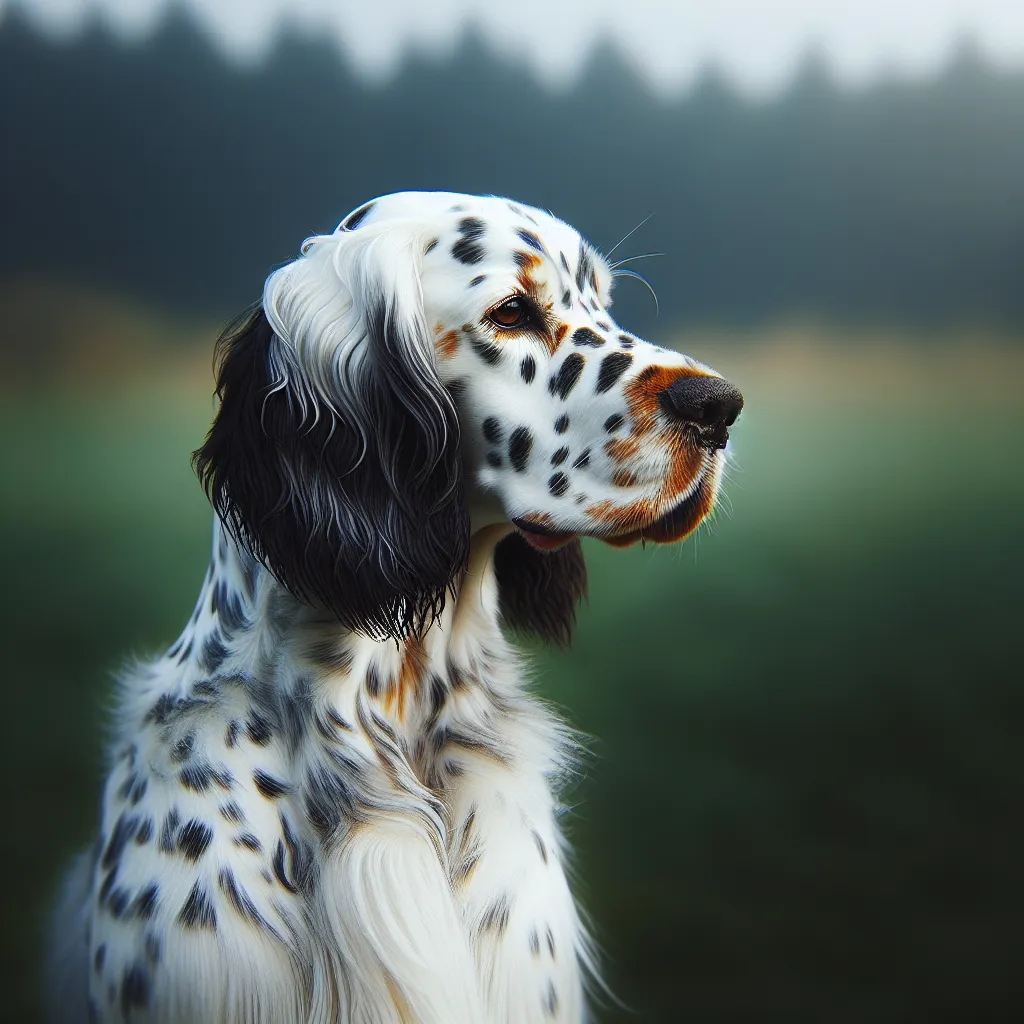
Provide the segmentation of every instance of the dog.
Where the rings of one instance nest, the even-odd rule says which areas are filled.
[[[580,537],[618,546],[679,541],[714,507],[741,394],[712,369],[620,330],[608,313],[614,267],[569,226],[548,213],[501,198],[410,192],[381,197],[354,210],[333,233],[306,239],[299,257],[269,275],[260,305],[231,324],[218,342],[218,412],[193,463],[216,512],[212,558],[191,620],[167,652],[128,671],[120,682],[98,840],[67,875],[52,933],[49,999],[54,1020],[364,1024],[519,1024],[586,1019],[586,983],[597,967],[566,877],[559,793],[574,763],[574,736],[529,689],[507,630],[568,644],[586,578]]]

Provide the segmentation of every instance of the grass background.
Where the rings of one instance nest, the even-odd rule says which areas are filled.
[[[1020,929],[1024,914],[1024,690],[1021,685],[1024,360],[1020,350],[966,336],[923,343],[884,334],[842,338],[807,325],[742,337],[696,334],[678,339],[685,351],[711,362],[742,386],[748,404],[734,435],[735,465],[716,521],[680,547],[617,552],[588,541],[591,590],[572,652],[536,652],[538,688],[595,740],[571,821],[583,896],[608,957],[608,978],[629,1009],[606,1007],[606,1021],[782,1022],[995,1021],[1024,1019]],[[205,333],[120,308],[90,316],[33,297],[25,305],[50,318],[45,328],[8,316],[6,330],[47,337],[50,348],[17,368],[0,391],[0,563],[5,690],[0,736],[6,814],[0,967],[8,1020],[35,1019],[41,919],[62,861],[90,837],[97,816],[101,741],[112,672],[127,654],[151,652],[173,639],[188,615],[207,562],[210,515],[187,462],[210,420],[209,337],[175,355],[165,338]],[[75,332],[74,359],[61,357],[60,332]]]

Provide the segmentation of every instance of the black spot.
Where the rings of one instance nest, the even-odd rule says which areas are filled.
[[[578,381],[583,369],[585,361],[581,354],[573,352],[563,362],[558,371],[549,381],[549,390],[553,395],[557,395],[564,400],[571,391]]]
[[[141,801],[145,794],[148,788],[148,779],[143,776],[138,776],[132,788],[130,795],[130,801],[133,806],[137,806]]]
[[[592,266],[589,254],[582,240],[580,243],[577,268],[575,278],[577,289],[582,292],[592,270]]]
[[[193,886],[178,916],[178,921],[183,927],[196,929],[203,928],[216,929],[216,914],[208,894],[200,881],[196,881]]]
[[[543,862],[546,864],[548,863],[548,855],[546,847],[542,838],[534,828],[531,833]]]
[[[284,843],[278,839],[272,861],[274,873],[281,885],[294,894],[298,892],[298,888],[288,876],[285,867],[285,850]]]
[[[560,251],[559,256],[561,265],[565,271],[565,272],[570,273],[570,268],[566,257],[564,252]]]
[[[439,239],[435,238],[427,244],[424,250],[424,255],[428,254],[438,245]]]
[[[620,333],[618,336],[618,340],[623,348],[629,349],[633,348],[635,343],[633,338],[626,334]]]
[[[609,416],[604,423],[604,428],[606,432],[611,433],[617,430],[624,423],[624,418],[619,414],[614,414]]]
[[[150,993],[150,982],[148,974],[144,967],[138,964],[133,964],[125,973],[122,979],[120,994],[122,1013],[127,1017],[133,1009],[146,1007],[149,1003]]]
[[[217,671],[229,653],[227,649],[215,631],[209,635],[204,643],[200,659],[200,664],[206,671],[213,672]]]
[[[475,217],[467,217],[460,221],[458,227],[461,236],[452,247],[451,253],[454,258],[465,264],[474,264],[480,262],[484,257],[484,250],[477,240],[484,234],[484,222]]]
[[[235,837],[234,841],[235,845],[245,848],[253,852],[258,853],[263,849],[259,839],[252,832],[244,832]]]
[[[489,451],[486,456],[486,462],[493,468],[497,469],[503,467],[503,461],[501,455],[494,451]]]
[[[536,250],[542,252],[544,251],[542,243],[537,235],[529,231],[522,229],[517,229],[516,233],[519,238]]]
[[[151,932],[147,932],[144,941],[144,948],[145,954],[150,963],[154,965],[159,963],[161,956],[161,944],[159,938]]]
[[[123,918],[127,912],[131,902],[131,895],[125,888],[117,887],[110,890],[106,901],[107,907],[112,916],[117,919]]]
[[[119,788],[116,795],[122,800],[127,800],[133,787],[137,781],[137,777],[134,771],[129,771],[125,780]]]
[[[229,635],[249,625],[248,618],[240,595],[232,589],[225,583],[222,590],[218,607],[218,618],[223,628]]]
[[[235,746],[240,730],[240,723],[236,720],[232,720],[227,728],[225,736],[225,742],[227,747],[232,748]]]
[[[495,365],[501,360],[502,354],[502,349],[495,344],[485,339],[479,338],[474,334],[469,335],[470,345],[474,352],[485,362],[489,365]]]
[[[596,312],[602,308],[596,299],[592,298],[589,304],[591,309]]]
[[[154,828],[152,818],[146,817],[141,822],[135,836],[135,843],[140,846],[145,845],[152,837]]]
[[[434,672],[429,681],[430,693],[430,702],[429,725],[436,724],[447,698],[447,688],[443,678]]]
[[[180,821],[180,816],[177,808],[173,808],[166,816],[162,825],[159,843],[159,848],[162,852],[169,853],[174,851],[177,831]]]
[[[95,973],[101,973],[105,962],[107,948],[105,943],[101,943],[94,952],[93,965]]]
[[[367,668],[366,681],[366,688],[370,696],[375,698],[380,696],[383,688],[383,681],[377,666],[372,664]]]
[[[576,469],[581,469],[587,467],[590,461],[590,449],[587,448],[573,461],[572,466]]]
[[[611,325],[609,323],[602,321],[596,321],[596,325],[599,329],[607,331],[611,329]]]
[[[343,222],[341,226],[343,230],[354,230],[363,220],[373,208],[375,204],[371,202],[350,214]]]
[[[533,443],[532,433],[525,427],[517,427],[510,436],[508,447],[508,455],[513,468],[518,472],[523,472],[526,468]]]
[[[205,679],[196,682],[193,686],[191,692],[192,697],[216,697],[219,693],[219,688],[217,683],[210,679]],[[198,706],[207,702],[198,700],[194,702]]]
[[[260,769],[256,769],[253,774],[254,783],[261,794],[268,799],[277,799],[288,793],[290,786]]]
[[[546,931],[546,941],[550,956],[554,959],[556,955],[556,950],[555,941],[552,930],[549,926]]]
[[[549,982],[546,993],[544,1003],[544,1010],[546,1015],[552,1018],[557,1017],[559,1003],[557,993],[554,982]]]
[[[179,774],[179,779],[184,787],[195,792],[205,792],[214,780],[215,772],[208,761],[197,761],[183,767]]]
[[[604,357],[601,363],[596,390],[598,394],[608,391],[616,383],[629,367],[633,360],[632,356],[623,352],[614,352]]]
[[[571,308],[571,293],[569,289],[566,289],[561,296],[561,300],[563,307],[567,310]]]
[[[352,797],[341,777],[322,768],[318,770],[310,769],[307,775],[306,791],[304,799],[304,804],[307,817],[322,839],[326,839],[335,832],[340,823],[340,817],[338,795],[343,802],[350,802]]]
[[[557,497],[563,495],[568,488],[569,482],[564,473],[559,472],[552,475],[548,482],[549,490],[551,494]]]
[[[219,809],[221,816],[231,823],[238,824],[244,822],[245,818],[244,814],[238,804],[233,800],[221,805]]]
[[[473,278],[470,282],[470,287],[476,287],[485,280],[485,275],[478,275]]]
[[[101,863],[104,870],[109,870],[117,864],[127,844],[134,836],[138,827],[139,819],[133,815],[123,812],[118,818],[103,854]]]
[[[537,259],[529,254],[517,251],[514,251],[512,255],[514,263],[521,268],[527,268]]]
[[[151,883],[139,892],[133,904],[133,911],[138,918],[145,920],[150,919],[153,915],[156,908],[159,889],[157,883]]]
[[[567,458],[569,454],[569,449],[563,446],[556,451],[551,457],[551,465],[556,466],[561,465]]]
[[[244,889],[240,886],[231,870],[226,868],[220,871],[218,880],[219,886],[227,897],[238,914],[244,919],[259,926],[264,926],[265,923],[256,906]]]
[[[596,348],[605,345],[606,340],[591,329],[586,327],[582,327],[574,331],[572,338],[574,345],[582,347],[591,347]]]
[[[272,737],[272,732],[270,724],[267,719],[256,710],[252,710],[247,721],[247,734],[252,742],[260,746],[266,746]]]
[[[480,922],[480,930],[484,932],[494,931],[499,938],[504,934],[509,922],[511,910],[510,900],[507,894],[501,893],[484,913]]]
[[[520,371],[522,378],[526,384],[530,384],[534,380],[536,371],[536,362],[532,356],[528,355],[523,358],[520,367]]]
[[[194,749],[196,736],[194,731],[190,731],[180,738],[172,747],[170,753],[170,758],[173,763],[180,763],[187,760],[192,754]]]
[[[186,859],[195,862],[205,853],[213,838],[213,831],[208,825],[197,819],[191,819],[182,828],[178,837],[178,849]]]
[[[493,417],[486,417],[482,424],[482,431],[486,440],[494,444],[500,443],[503,436],[503,432],[500,424],[497,418]]]
[[[568,415],[564,414],[559,416],[554,425],[554,429],[557,434],[563,434],[567,431],[569,424],[569,419]]]

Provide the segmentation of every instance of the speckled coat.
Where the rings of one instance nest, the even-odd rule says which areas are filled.
[[[406,192],[366,204],[268,280],[262,304],[227,331],[221,344],[219,413],[195,464],[217,511],[212,560],[191,620],[172,648],[121,678],[98,840],[68,874],[51,941],[50,1015],[57,1021],[496,1024],[585,1020],[584,978],[595,966],[566,877],[558,795],[574,764],[572,735],[528,688],[508,627],[565,642],[586,580],[579,538],[592,535],[614,545],[679,539],[709,514],[720,483],[728,430],[743,400],[707,367],[619,331],[607,313],[612,268],[569,227],[548,214],[495,198]]]

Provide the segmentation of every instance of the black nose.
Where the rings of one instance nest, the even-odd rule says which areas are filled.
[[[659,394],[659,404],[674,420],[697,427],[702,445],[714,448],[723,448],[728,440],[728,427],[734,423],[743,406],[743,397],[739,390],[729,382],[721,378],[702,375],[687,375],[677,379]]]

